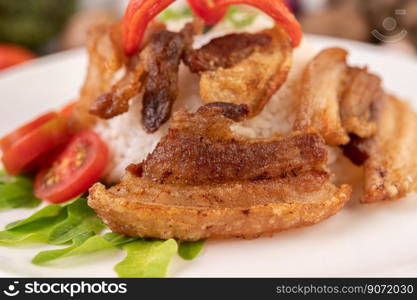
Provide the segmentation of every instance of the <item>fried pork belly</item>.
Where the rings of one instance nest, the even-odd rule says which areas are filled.
[[[376,121],[377,130],[374,137],[367,139],[361,139],[357,138],[352,141],[344,152],[351,160],[364,166],[364,171],[365,185],[361,201],[363,203],[371,203],[402,198],[411,192],[417,192],[417,114],[411,109],[409,105],[399,100],[392,96],[388,96],[379,101],[375,106],[373,114]]]
[[[252,181],[276,178],[290,173],[296,174],[316,168],[320,171],[327,158],[327,153],[323,146],[323,139],[315,133],[297,134],[288,138],[273,140],[245,140],[234,135],[229,128],[232,122],[218,113],[223,111],[224,107],[219,108],[212,105],[200,109],[198,114],[191,115],[184,112],[177,113],[174,120],[176,128],[171,130],[161,141],[153,152],[148,157],[141,167],[143,176],[159,183],[197,185],[209,182],[220,183],[235,181]],[[236,109],[240,110],[239,106],[228,104],[233,112]],[[204,115],[204,122],[201,121]]]
[[[254,116],[260,112],[272,96],[281,86],[285,81],[291,66],[292,48],[288,37],[282,29],[277,27],[255,34],[244,33],[227,35],[213,40],[207,45],[197,50],[187,50],[184,60],[191,70],[201,74],[200,85],[200,94],[205,103],[222,102],[247,105],[249,109],[249,117]]]
[[[175,238],[192,241],[208,238],[254,238],[279,231],[317,223],[339,211],[350,197],[351,187],[344,185],[338,188],[330,182],[330,175],[326,170],[327,152],[322,138],[313,132],[297,133],[284,138],[247,140],[233,134],[229,127],[233,122],[226,116],[232,116],[236,119],[242,118],[245,111],[242,107],[231,104],[214,104],[200,108],[197,113],[191,114],[181,110],[174,115],[172,127],[168,134],[142,164],[130,166],[128,173],[119,184],[107,190],[102,184],[96,184],[90,191],[89,204],[113,231],[132,236],[160,238]]]
[[[110,89],[114,75],[124,63],[126,59],[121,48],[121,24],[109,24],[99,24],[91,28],[88,33],[87,40],[87,46],[89,57],[89,64],[84,84],[80,93],[80,98],[75,106],[70,124],[76,130],[88,128],[92,126],[96,121],[96,117],[90,114],[90,107],[95,100],[101,95]]]
[[[385,96],[381,86],[381,80],[376,76],[369,73],[366,69],[350,67],[346,63],[347,51],[337,48],[329,48],[319,53],[307,66],[299,83],[298,109],[295,130],[306,130],[310,128],[316,129],[324,138],[327,144],[334,146],[347,144],[350,140],[349,135],[353,134],[362,138],[367,138],[373,135],[377,129],[371,115],[373,104]]]

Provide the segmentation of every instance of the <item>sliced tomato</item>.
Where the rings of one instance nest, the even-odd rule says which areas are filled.
[[[108,160],[108,150],[106,145],[97,134],[90,130],[80,132],[76,134],[58,157],[53,164],[42,169],[37,175],[35,181],[35,195],[39,198],[54,203],[61,203],[74,198],[85,192],[96,182],[102,177],[106,168]]]
[[[58,116],[54,118],[30,131],[19,139],[17,139],[4,151],[2,159],[4,165],[9,174],[14,175],[19,173],[32,163],[35,159],[68,141],[70,137],[70,134],[68,128],[68,119],[64,116]]]
[[[58,115],[54,112],[50,112],[45,114],[44,114],[37,118],[20,127],[7,135],[1,139],[0,140],[0,149],[4,152],[6,152],[8,148],[9,148],[17,141],[26,135],[30,132],[56,117]]]
[[[6,44],[0,44],[0,70],[22,63],[31,59],[35,58],[35,55],[28,50],[18,46]]]
[[[25,167],[23,171],[24,173],[33,174],[37,174],[37,172],[46,166],[51,165],[63,151],[66,145],[67,144],[62,144],[51,150],[41,155],[31,162],[26,166]]]

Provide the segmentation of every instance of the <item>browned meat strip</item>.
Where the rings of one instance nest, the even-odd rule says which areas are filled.
[[[311,133],[297,133],[288,138],[250,141],[234,136],[229,127],[231,121],[223,116],[231,113],[224,107],[218,105],[214,107],[204,107],[194,114],[179,112],[174,115],[173,127],[168,135],[142,165],[129,168],[132,173],[128,173],[120,184],[107,190],[100,184],[96,184],[90,191],[89,204],[113,231],[133,236],[160,238],[175,238],[191,241],[207,238],[229,238],[233,237],[250,238],[296,227],[314,224],[334,214],[341,209],[350,197],[351,188],[345,185],[339,188],[330,183],[330,175],[325,169],[327,155],[323,141],[318,135]],[[175,139],[184,144],[183,150],[190,153],[175,159],[178,144]],[[215,153],[224,153],[219,156],[204,152],[203,148],[208,148]],[[236,158],[230,158],[224,149],[225,144]],[[166,170],[172,170],[172,174],[167,175]],[[200,172],[191,169],[200,167]],[[228,106],[233,111],[237,107]],[[201,163],[199,153],[204,161]]]
[[[372,136],[376,132],[375,123],[371,118],[372,104],[384,97],[380,79],[376,76],[371,74],[365,69],[349,67],[346,61],[347,51],[337,48],[329,48],[318,54],[308,65],[299,83],[299,98],[297,118],[295,125],[295,130],[306,130],[312,127],[321,134],[329,145],[335,146],[348,144],[350,134],[365,138]]]
[[[148,74],[144,86],[145,90],[143,100],[142,118],[144,127],[148,133],[152,133],[158,130],[160,126],[168,120],[170,116],[173,103],[176,99],[178,95],[178,76],[179,66],[185,47],[185,37],[180,33],[175,33],[165,30],[161,30],[152,36],[148,45],[141,54],[143,58],[145,69]]]
[[[239,34],[230,34],[214,39],[208,44],[197,50],[195,50],[189,47],[185,53],[184,57],[184,61],[193,73],[198,73],[221,68],[229,68],[245,59],[260,48],[269,46],[271,44],[272,40],[271,36],[264,34],[255,34],[241,33]]]

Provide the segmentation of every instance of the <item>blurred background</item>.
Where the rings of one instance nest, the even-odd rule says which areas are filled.
[[[86,32],[90,25],[104,19],[116,19],[121,17],[128,0],[0,0],[0,69],[4,69],[20,62],[40,56],[77,47],[84,46]],[[287,0],[303,26],[305,32],[326,35],[376,44],[381,46],[395,49],[413,55],[417,55],[417,0]]]

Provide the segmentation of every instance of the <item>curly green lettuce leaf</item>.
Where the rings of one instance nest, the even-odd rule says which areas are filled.
[[[119,277],[130,278],[156,278],[165,277],[169,264],[171,260],[178,250],[178,246],[176,240],[170,239],[165,241],[155,240],[141,240],[127,244],[123,247],[127,252],[125,259],[115,266],[115,270]]]
[[[33,191],[33,184],[32,180],[28,177],[19,175],[20,176],[11,177],[7,175],[3,170],[0,174],[0,210],[10,209],[15,208],[35,208],[42,202],[34,196]]]
[[[201,252],[203,248],[204,244],[204,240],[196,242],[181,242],[179,246],[178,253],[182,259],[186,260],[192,260],[196,258]]]

